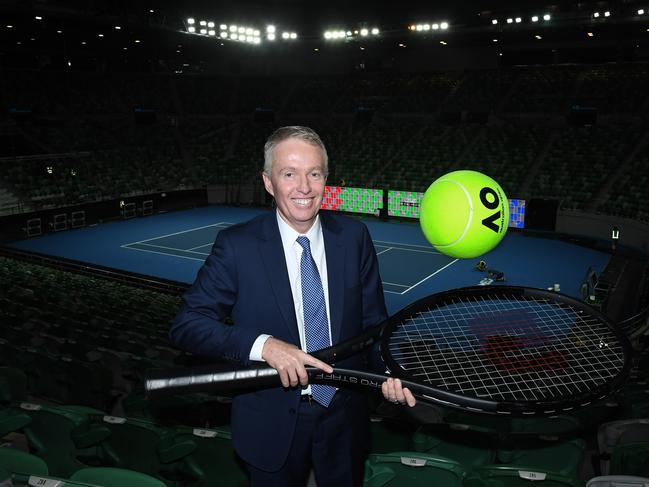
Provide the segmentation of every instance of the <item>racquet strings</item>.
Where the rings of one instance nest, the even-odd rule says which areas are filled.
[[[613,330],[604,322],[582,310],[565,303],[554,302],[544,298],[488,294],[454,298],[417,312],[399,324],[391,333],[388,344],[389,353],[406,378],[458,394],[497,401],[554,401],[590,392],[604,386],[618,376],[625,364],[624,350]]]

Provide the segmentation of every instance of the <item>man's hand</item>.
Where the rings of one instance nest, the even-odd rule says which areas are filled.
[[[382,385],[381,387],[384,398],[389,401],[396,404],[406,404],[411,407],[415,406],[416,400],[409,389],[402,387],[401,381],[397,378],[388,378]]]
[[[262,358],[272,367],[278,371],[282,385],[286,387],[306,386],[308,383],[308,375],[304,366],[312,366],[322,370],[326,373],[333,373],[333,368],[329,365],[304,352],[295,346],[270,336],[265,342],[262,351]]]

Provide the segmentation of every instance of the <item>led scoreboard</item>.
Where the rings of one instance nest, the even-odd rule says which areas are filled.
[[[419,218],[420,214],[420,203],[424,193],[422,192],[415,192],[390,190],[388,193],[388,215],[392,216],[414,218]],[[524,228],[525,208],[525,200],[519,199],[510,199],[509,204],[510,216],[509,227],[518,228]]]
[[[372,214],[378,216],[380,211],[383,207],[383,190],[377,189],[356,188],[336,186],[326,186],[322,205],[322,209],[357,213]]]

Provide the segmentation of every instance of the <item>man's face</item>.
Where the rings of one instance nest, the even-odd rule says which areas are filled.
[[[291,138],[281,142],[275,147],[271,175],[263,174],[265,188],[275,199],[280,216],[294,229],[300,233],[306,233],[312,225],[321,206],[325,188],[326,177],[322,152],[319,147],[298,139]]]

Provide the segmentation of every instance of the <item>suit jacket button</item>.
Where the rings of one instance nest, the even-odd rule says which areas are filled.
[[[296,412],[295,408],[290,408],[289,410],[289,414],[295,414]]]

